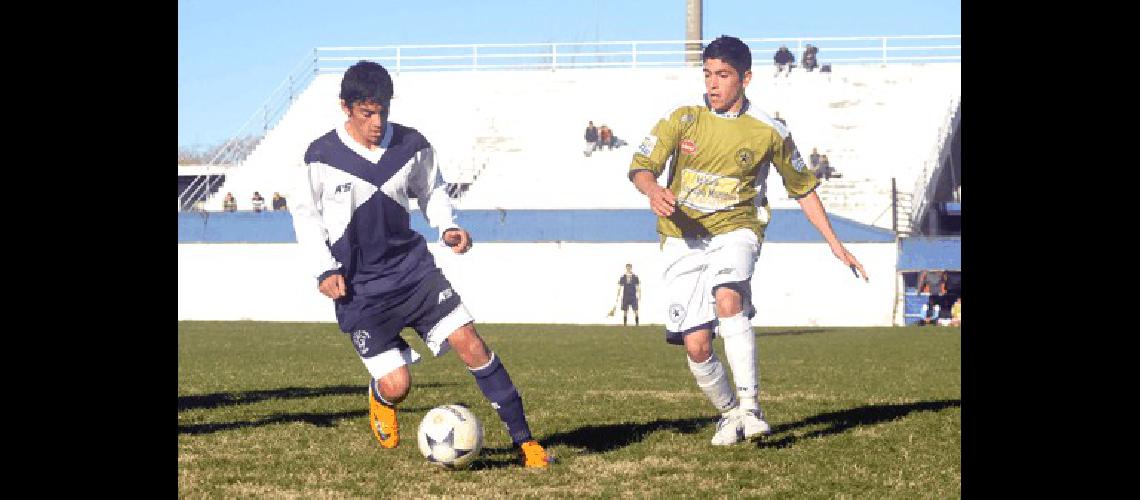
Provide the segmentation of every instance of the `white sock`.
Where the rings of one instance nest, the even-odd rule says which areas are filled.
[[[734,409],[737,405],[735,394],[730,385],[726,373],[715,352],[704,362],[696,363],[686,355],[688,365],[700,388],[719,411],[726,412]]]
[[[755,336],[749,320],[741,312],[733,316],[719,318],[719,333],[724,339],[726,356],[732,371],[742,409],[758,409],[758,381],[755,350]]]

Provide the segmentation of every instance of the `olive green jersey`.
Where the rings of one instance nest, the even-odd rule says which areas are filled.
[[[667,161],[672,160],[668,184],[677,201],[677,210],[669,217],[658,217],[657,230],[662,237],[710,237],[741,228],[750,228],[762,241],[769,214],[766,195],[769,166],[774,165],[789,196],[798,199],[811,193],[819,184],[818,179],[809,171],[797,149],[787,128],[759,110],[753,109],[746,98],[740,113],[717,113],[705,105],[681,106],[659,121],[634,154],[629,171],[630,178],[638,170],[648,170],[658,177],[663,172]]]

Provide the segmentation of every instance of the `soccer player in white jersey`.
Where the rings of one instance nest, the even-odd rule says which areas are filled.
[[[404,327],[413,327],[435,357],[454,349],[506,427],[525,467],[545,468],[550,463],[545,450],[531,435],[520,396],[502,361],[476,332],[472,318],[457,293],[436,265],[423,236],[410,228],[409,197],[415,197],[430,226],[439,230],[440,242],[459,255],[468,251],[472,241],[468,232],[457,225],[431,145],[417,130],[387,120],[394,91],[392,79],[382,65],[362,60],[345,71],[339,96],[346,122],[312,142],[304,155],[305,175],[292,212],[296,234],[320,292],[334,301],[338,325],[351,341],[371,376],[368,391],[371,430],[383,448],[395,448],[399,441],[396,405],[406,398],[412,384],[408,366],[421,357],[398,335]]]
[[[656,226],[662,241],[665,286],[667,295],[666,342],[685,346],[688,365],[698,385],[722,415],[712,439],[713,445],[730,445],[771,432],[760,405],[754,333],[750,322],[755,313],[751,298],[751,280],[770,213],[766,196],[769,167],[776,168],[790,197],[797,199],[806,217],[824,237],[835,257],[867,280],[863,267],[836,237],[815,188],[820,184],[804,163],[786,127],[751,105],[743,93],[752,76],[750,48],[737,38],[723,36],[710,43],[702,53],[705,90],[702,103],[675,108],[657,123],[633,156],[628,175],[658,217]],[[734,391],[711,343],[716,334],[722,337],[736,387]],[[669,159],[673,159],[667,189],[656,181]]]

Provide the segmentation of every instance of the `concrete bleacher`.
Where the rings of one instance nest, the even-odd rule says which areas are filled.
[[[656,121],[675,105],[698,102],[703,91],[701,72],[695,68],[592,69],[437,72],[407,72],[393,75],[396,91],[390,120],[417,128],[434,144],[447,181],[472,183],[457,203],[459,209],[519,209],[642,208],[646,202],[625,178],[631,154]],[[893,176],[900,187],[913,186],[947,113],[960,96],[960,63],[837,65],[831,74],[795,71],[788,77],[773,78],[770,65],[757,61],[747,94],[761,110],[783,116],[805,158],[815,146],[844,177],[827,181],[819,191],[829,211],[867,224],[891,228],[890,181]],[[292,197],[296,170],[310,141],[344,121],[337,98],[341,73],[317,75],[245,162],[230,171],[225,183],[205,204],[206,210],[220,210],[222,197],[227,191],[244,200],[257,190],[267,197],[275,191]],[[628,146],[584,156],[582,135],[587,121],[608,125]],[[770,198],[775,209],[798,206],[786,197],[776,173],[768,178]]]

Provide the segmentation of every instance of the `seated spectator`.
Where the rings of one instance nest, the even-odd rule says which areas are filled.
[[[818,65],[817,58],[818,48],[810,44],[807,44],[802,57],[802,67],[807,71],[812,72]]]
[[[775,111],[774,114],[773,119],[786,127],[787,125],[786,120],[781,117],[780,116],[779,111]]]
[[[940,316],[941,310],[938,300],[933,294],[928,299],[927,303],[923,304],[920,311],[920,316],[919,325],[922,326],[936,325]]]
[[[821,162],[821,155],[818,153],[817,148],[813,147],[812,152],[809,157],[810,165],[810,170],[814,173],[818,174]]]
[[[223,210],[226,212],[235,212],[237,209],[237,205],[236,200],[232,193],[233,192],[228,192],[225,197],[223,203]]]
[[[961,304],[962,300],[960,295],[956,300],[951,308],[951,313],[950,326],[961,326]]]
[[[255,212],[261,212],[264,207],[264,198],[258,193],[260,192],[255,191],[252,200],[252,207]]]
[[[599,136],[598,130],[595,126],[592,121],[589,121],[584,135],[584,139],[586,143],[584,154],[585,156],[589,157],[598,146]]]
[[[773,76],[778,76],[780,72],[786,70],[785,76],[789,75],[795,61],[795,57],[785,45],[781,45],[777,52],[774,55],[774,63],[776,66],[776,72]]]
[[[827,155],[821,155],[816,173],[817,178],[822,179],[830,179],[833,177],[839,177],[835,173],[834,169],[831,166]]]
[[[281,196],[279,192],[275,192],[272,199],[272,207],[274,211],[283,210],[287,210],[286,197]]]
[[[599,130],[599,134],[598,149],[605,147],[611,150],[613,149],[613,137],[612,130],[608,126],[603,124]]]

